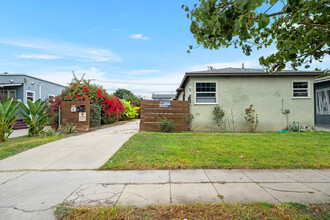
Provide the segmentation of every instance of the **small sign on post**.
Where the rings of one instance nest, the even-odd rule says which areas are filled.
[[[86,121],[86,112],[79,112],[79,121]]]

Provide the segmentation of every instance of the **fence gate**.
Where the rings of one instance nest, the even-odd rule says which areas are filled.
[[[90,107],[90,128],[100,128],[101,124],[101,107],[95,104],[92,104]]]
[[[158,125],[158,121],[165,118],[172,120],[176,123],[176,130],[181,131],[186,131],[190,130],[189,127],[189,116],[190,118],[189,109],[189,101],[171,101],[169,105],[162,105],[159,100],[141,100],[140,127],[140,131],[159,131]]]

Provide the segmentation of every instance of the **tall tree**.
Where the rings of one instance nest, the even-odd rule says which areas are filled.
[[[113,94],[114,95],[120,99],[124,99],[124,97],[125,95],[132,96],[130,95],[134,96],[134,94],[130,91],[126,89],[124,89],[120,88],[116,90]]]
[[[267,57],[263,56],[259,58],[259,63],[263,66],[267,67],[269,71],[273,72],[283,70],[289,63],[295,69],[300,66],[304,65],[308,69],[313,60],[322,61],[324,57],[330,53],[329,46],[330,13],[329,0],[220,0],[199,0],[199,4],[195,4],[192,9],[184,5],[182,7],[187,13],[187,17],[191,19],[191,23],[190,30],[196,40],[198,46],[201,45],[205,48],[210,49],[214,49],[227,48],[232,45],[236,48],[240,46],[245,55],[250,55],[254,48],[258,49],[265,48],[273,44],[276,44],[277,52]],[[195,47],[190,44],[188,52]]]

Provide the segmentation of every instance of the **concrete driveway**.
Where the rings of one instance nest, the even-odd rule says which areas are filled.
[[[101,166],[133,135],[138,132],[139,126],[139,120],[120,125],[111,127],[90,132],[85,134],[63,139],[37,147],[0,161],[0,171],[13,171],[36,170],[69,170],[73,169],[77,170],[92,169],[97,169]]]

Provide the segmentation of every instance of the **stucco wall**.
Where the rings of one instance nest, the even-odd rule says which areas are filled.
[[[192,127],[193,131],[213,131],[218,128],[216,123],[213,119],[213,108],[217,105],[221,106],[226,112],[225,118],[228,122],[231,117],[231,111],[233,115],[236,132],[243,132],[249,130],[245,118],[245,110],[252,103],[259,117],[259,124],[257,131],[265,132],[268,131],[276,131],[284,129],[287,125],[287,115],[282,114],[282,98],[284,105],[284,109],[290,109],[288,116],[290,126],[293,121],[299,122],[302,126],[314,126],[314,109],[313,78],[308,76],[299,76],[295,77],[285,76],[265,76],[263,77],[190,77],[190,82],[187,82],[185,88],[187,91],[189,83],[192,85],[191,112],[194,116]],[[195,104],[195,82],[217,82],[217,104]],[[292,98],[292,80],[309,80],[309,98]],[[234,131],[232,124],[227,123],[226,131]]]

